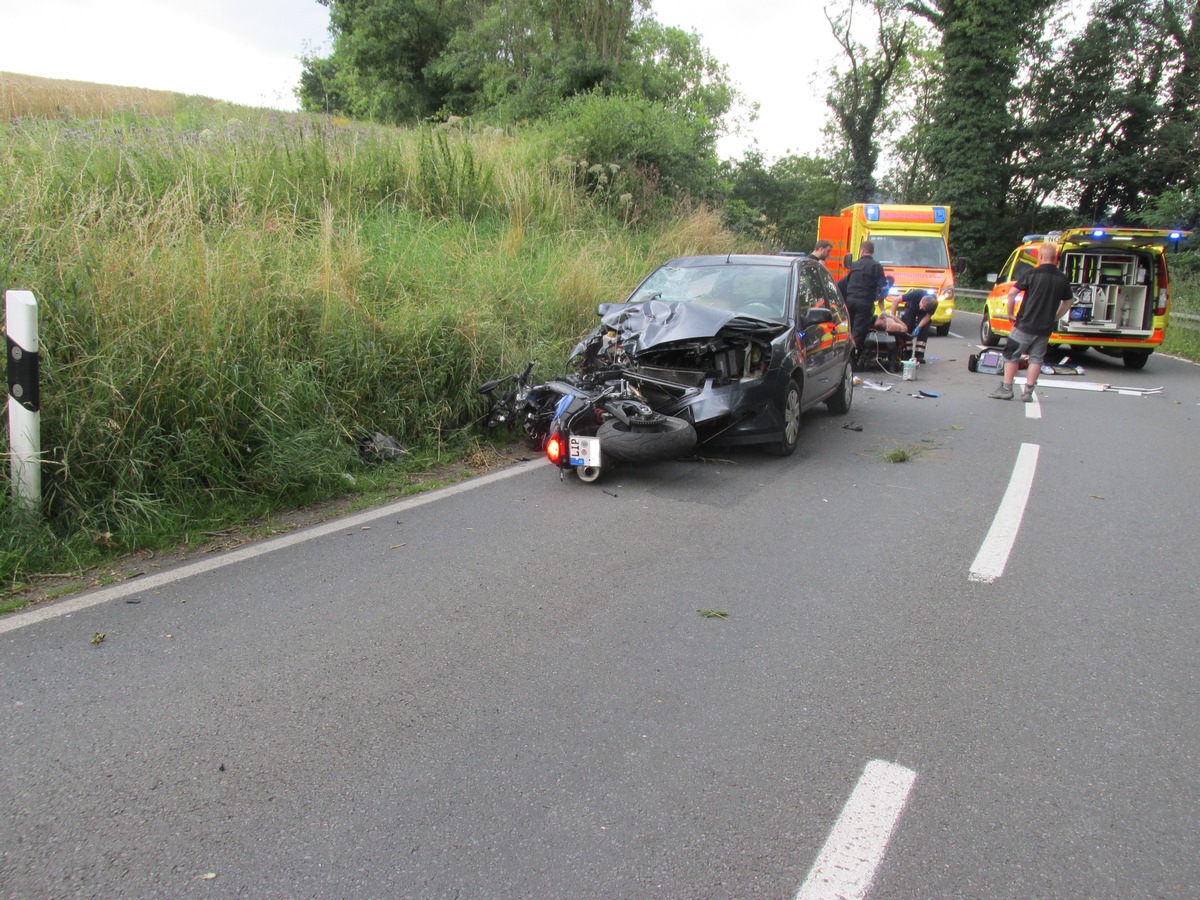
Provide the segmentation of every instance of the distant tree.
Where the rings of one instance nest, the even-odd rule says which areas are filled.
[[[306,109],[326,109],[331,98],[350,107],[353,113],[388,122],[410,122],[438,116],[496,111],[508,119],[543,117],[566,98],[599,87],[614,91],[626,45],[640,13],[649,8],[649,0],[317,0],[329,8],[333,48],[330,58],[306,60],[300,95]]]
[[[913,22],[899,17],[897,7],[889,0],[866,0],[862,4],[876,21],[875,45],[873,51],[853,38],[854,17],[860,6],[856,0],[851,0],[845,11],[833,16],[825,9],[825,15],[847,62],[847,70],[836,74],[827,98],[849,155],[848,176],[851,201],[858,202],[876,199],[875,170],[879,155],[878,130],[885,120],[890,89],[903,69],[913,29]]]
[[[454,86],[435,65],[458,30],[469,25],[472,0],[317,0],[329,8],[333,50],[330,58],[306,60],[300,95],[306,109],[324,109],[323,98],[333,97],[350,106],[346,113],[392,123],[419,121],[448,105]]]
[[[958,253],[986,258],[1001,252],[1009,239],[997,226],[1007,219],[1007,201],[1017,141],[1009,103],[1016,91],[1016,80],[1022,54],[1041,36],[1042,5],[1034,0],[906,0],[905,8],[929,21],[939,31],[942,62],[942,83],[926,148],[940,199],[955,208],[954,241]]]
[[[845,185],[831,173],[830,162],[819,157],[788,155],[767,166],[760,151],[746,152],[740,161],[725,164],[726,192],[726,217],[728,224],[736,230],[749,233],[782,249],[810,251],[816,239],[817,224],[819,216],[837,213],[848,200]]]
[[[1051,195],[1073,203],[1082,222],[1131,222],[1144,219],[1157,197],[1168,191],[1186,191],[1200,186],[1196,77],[1197,37],[1195,21],[1200,4],[1175,0],[1102,0],[1084,30],[1067,42],[1064,51],[1034,68],[1021,97],[1019,172],[1011,190],[1014,205],[1033,209]]]
[[[702,117],[714,123],[722,123],[742,98],[729,79],[727,66],[721,63],[702,45],[698,34],[673,27],[664,26],[650,15],[642,18],[630,34],[617,80],[620,89],[678,108],[691,115]]]
[[[509,121],[547,116],[566,98],[600,88],[613,92],[620,91],[618,74],[639,12],[648,7],[648,0],[475,0],[471,25],[457,32],[434,69],[444,78],[460,87],[462,94],[473,98],[469,112],[495,111]]]
[[[934,112],[940,99],[942,79],[940,55],[930,35],[920,28],[914,28],[910,40],[905,64],[895,79],[888,116],[890,126],[884,136],[880,162],[887,167],[878,180],[878,195],[892,202],[921,204],[945,202],[939,198],[936,183],[930,168],[931,143],[934,130]]]

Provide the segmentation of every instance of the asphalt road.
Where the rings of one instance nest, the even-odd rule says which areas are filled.
[[[1169,898],[1200,896],[1200,690],[1196,514],[1200,369],[1156,355],[1140,373],[1092,353],[1072,381],[1164,388],[1147,396],[1044,387],[1037,405],[985,399],[997,378],[966,371],[979,317],[961,313],[912,383],[879,373],[888,392],[859,387],[849,416],[812,413],[790,460],[742,450],[610,473],[588,486],[539,462],[190,567],[0,619],[0,894],[7,897],[700,898],[794,897]]]

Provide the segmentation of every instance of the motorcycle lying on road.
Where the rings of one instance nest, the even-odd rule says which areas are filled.
[[[520,430],[531,449],[541,450],[562,473],[572,468],[583,482],[594,482],[611,463],[644,463],[677,458],[693,449],[697,439],[693,426],[687,421],[655,412],[618,368],[562,375],[542,383],[531,384],[531,375],[537,360],[530,361],[521,372],[481,384],[479,392],[488,395],[505,388],[492,404],[484,425],[490,429],[506,427],[513,431]]]

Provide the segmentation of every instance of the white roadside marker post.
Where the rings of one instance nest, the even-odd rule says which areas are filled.
[[[32,291],[8,290],[5,297],[9,402],[9,442],[13,496],[17,504],[31,514],[38,514],[41,505],[40,430],[39,352],[37,302]]]

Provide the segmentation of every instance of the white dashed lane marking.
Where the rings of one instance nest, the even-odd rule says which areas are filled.
[[[796,895],[795,900],[861,900],[865,898],[885,853],[888,843],[915,783],[916,773],[897,764],[876,760],[868,764],[843,809],[805,881]]]
[[[1019,529],[1035,475],[1039,449],[1036,444],[1022,444],[1006,491],[983,543],[969,571],[969,580],[989,583],[994,582],[1003,572]]]

